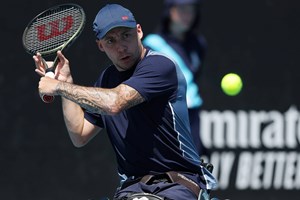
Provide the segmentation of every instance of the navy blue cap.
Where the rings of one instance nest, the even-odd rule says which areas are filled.
[[[107,4],[106,6],[101,9],[100,10],[96,16],[94,21],[93,24],[93,29],[96,34],[97,39],[101,39],[112,29],[118,27],[122,27],[135,28],[136,26],[136,21],[131,11],[117,4]]]
[[[201,2],[201,0],[165,0],[165,5],[175,5],[190,4],[196,4]]]

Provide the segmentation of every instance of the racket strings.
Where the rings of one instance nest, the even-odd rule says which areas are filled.
[[[81,28],[84,15],[81,11],[75,8],[70,8],[66,9],[62,9],[50,11],[39,18],[29,27],[26,37],[27,48],[34,54],[37,52],[44,54],[48,54],[55,53],[57,48],[61,47],[63,45],[75,35]]]

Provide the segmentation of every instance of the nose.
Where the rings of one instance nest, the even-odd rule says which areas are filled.
[[[117,51],[120,52],[126,52],[127,48],[127,45],[123,42],[119,42],[117,46]]]

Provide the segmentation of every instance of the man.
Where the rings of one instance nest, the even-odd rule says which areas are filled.
[[[57,54],[60,60],[55,71],[56,80],[48,77],[41,77],[39,84],[39,94],[62,96],[63,113],[66,126],[73,144],[78,147],[84,146],[98,133],[105,128],[116,154],[121,184],[117,190],[114,199],[133,199],[134,195],[141,193],[149,199],[174,199],[178,200],[197,199],[199,193],[215,188],[217,182],[208,170],[202,166],[190,134],[189,123],[185,94],[186,86],[183,74],[171,59],[144,48],[141,41],[143,34],[141,25],[137,24],[133,15],[128,9],[116,4],[109,4],[102,8],[95,18],[93,26],[97,38],[96,42],[100,51],[104,52],[113,63],[103,71],[93,87],[85,87],[74,84],[68,61],[60,51]],[[36,72],[41,75],[45,75],[45,70],[41,56],[37,54],[34,58],[37,66]]]

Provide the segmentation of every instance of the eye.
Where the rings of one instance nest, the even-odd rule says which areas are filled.
[[[128,33],[123,33],[122,37],[123,35],[123,39],[125,39],[129,38],[131,34],[127,32]]]
[[[108,38],[107,40],[106,38],[106,43],[109,44],[113,44],[114,40],[112,38]]]

